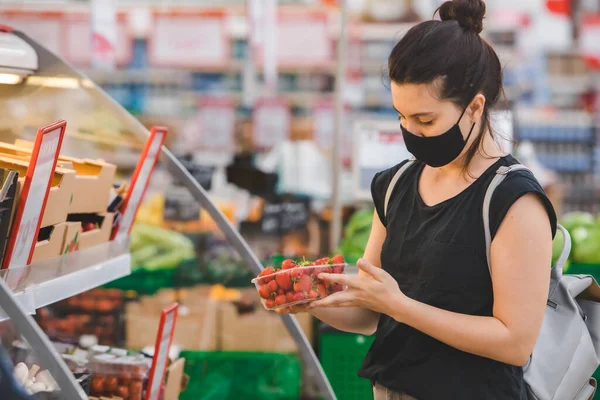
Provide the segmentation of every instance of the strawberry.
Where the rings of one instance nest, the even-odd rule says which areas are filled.
[[[340,254],[335,256],[332,259],[333,264],[345,264],[345,260],[343,255]]]
[[[276,275],[276,281],[279,287],[286,291],[291,290],[293,286],[292,279],[290,272],[281,272]]]
[[[296,292],[293,297],[293,301],[296,302],[304,300],[306,297],[304,293],[302,292]]]
[[[274,308],[275,307],[275,303],[273,299],[267,299],[265,304],[268,309]]]
[[[261,298],[267,299],[271,297],[271,293],[269,290],[268,286],[264,285],[266,286],[261,286],[259,289],[259,294]]]
[[[296,263],[292,260],[291,259],[287,259],[283,261],[282,265],[282,269],[284,270],[291,269],[295,267],[296,267]]]
[[[282,294],[283,295],[278,295],[275,299],[275,304],[278,306],[285,304],[287,301],[286,296]]]
[[[315,265],[324,265],[328,263],[329,262],[329,258],[325,257],[317,260],[312,264]]]
[[[333,273],[338,274],[342,274],[344,270],[344,265],[337,265],[333,267]]]
[[[294,294],[296,294],[292,291],[288,291],[286,294],[286,299],[288,303],[290,303],[294,301]]]
[[[312,281],[308,275],[303,275],[298,278],[298,280],[294,283],[293,287],[294,291],[299,292],[307,292],[311,290],[312,288]]]
[[[321,283],[320,282],[317,286],[317,291],[320,297],[322,298],[327,296],[327,291],[325,285]]]
[[[304,270],[301,268],[295,268],[290,271],[290,275],[292,279],[294,282],[304,274],[302,270]]]
[[[268,266],[259,273],[258,278],[259,276],[258,282],[259,284],[263,284],[268,283],[274,279],[274,276],[272,276],[275,272],[274,268],[270,266]],[[263,278],[261,280],[261,277],[265,277]]]
[[[273,280],[268,283],[267,287],[269,291],[269,292],[273,293],[277,293],[279,288],[277,282]]]
[[[333,286],[333,291],[335,292],[339,292],[343,291],[343,287],[342,284],[338,283],[335,283]]]
[[[285,295],[285,291],[284,289],[280,287],[278,290],[277,294],[280,295]]]
[[[308,293],[307,297],[310,299],[315,299],[319,297],[319,294],[313,290],[310,290]]]

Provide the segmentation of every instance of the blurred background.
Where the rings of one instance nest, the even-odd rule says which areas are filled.
[[[0,0],[0,23],[22,32],[38,44],[39,70],[11,85],[0,71],[0,140],[9,143],[33,139],[38,128],[56,119],[67,119],[68,127],[61,153],[72,157],[100,159],[116,167],[112,190],[131,178],[142,150],[147,129],[157,125],[169,128],[166,145],[242,237],[263,265],[279,265],[285,258],[313,260],[325,256],[344,255],[350,269],[363,252],[369,234],[373,208],[369,188],[374,173],[397,164],[407,156],[392,103],[386,71],[389,52],[411,25],[430,18],[442,1],[430,0],[96,0]],[[140,207],[130,241],[131,274],[37,311],[36,320],[54,342],[80,343],[82,335],[93,336],[98,344],[139,350],[154,345],[162,307],[175,301],[181,305],[172,347],[185,361],[183,384],[172,398],[193,399],[315,399],[324,394],[316,383],[319,373],[308,364],[277,314],[263,310],[250,280],[255,276],[180,175],[159,163]],[[600,0],[488,0],[482,36],[495,47],[504,67],[505,96],[493,113],[493,128],[502,136],[502,145],[535,172],[575,242],[568,271],[600,274],[600,33]],[[368,399],[371,384],[355,376],[372,338],[338,332],[304,314],[297,318],[338,399]],[[92,381],[92,395],[107,394],[107,381]],[[46,62],[45,51],[58,56],[71,70]],[[7,47],[0,42],[0,63]]]

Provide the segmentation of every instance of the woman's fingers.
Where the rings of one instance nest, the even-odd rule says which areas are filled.
[[[369,275],[373,278],[381,282],[383,282],[387,273],[381,268],[375,266],[365,260],[361,258],[358,260],[357,265],[358,268]]]
[[[339,307],[343,305],[346,306],[354,300],[354,294],[350,291],[342,291],[328,296],[323,299],[314,301],[310,303],[310,308],[327,307]]]

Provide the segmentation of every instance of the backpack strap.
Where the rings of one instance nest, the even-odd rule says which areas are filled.
[[[393,191],[397,183],[400,178],[409,167],[417,160],[413,157],[411,157],[395,174],[390,182],[390,183],[386,192],[384,203],[384,219],[387,214],[388,205]]]
[[[488,187],[484,198],[483,209],[483,217],[486,248],[486,256],[489,270],[491,276],[491,243],[490,218],[490,206],[492,197],[495,190],[507,176],[511,172],[522,170],[531,171],[523,165],[519,164],[508,166],[502,166],[496,171],[496,175]],[[557,227],[562,233],[564,238],[562,251],[560,256],[552,270],[552,277],[555,279],[559,279],[562,274],[562,270],[567,261],[571,248],[571,241],[569,233],[565,228],[558,224]]]

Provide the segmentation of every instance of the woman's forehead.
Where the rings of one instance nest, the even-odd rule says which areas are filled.
[[[448,106],[447,102],[440,101],[436,95],[436,85],[432,84],[413,84],[411,83],[399,84],[392,81],[391,86],[393,105],[396,110],[404,115],[409,115],[422,112],[434,112]]]

